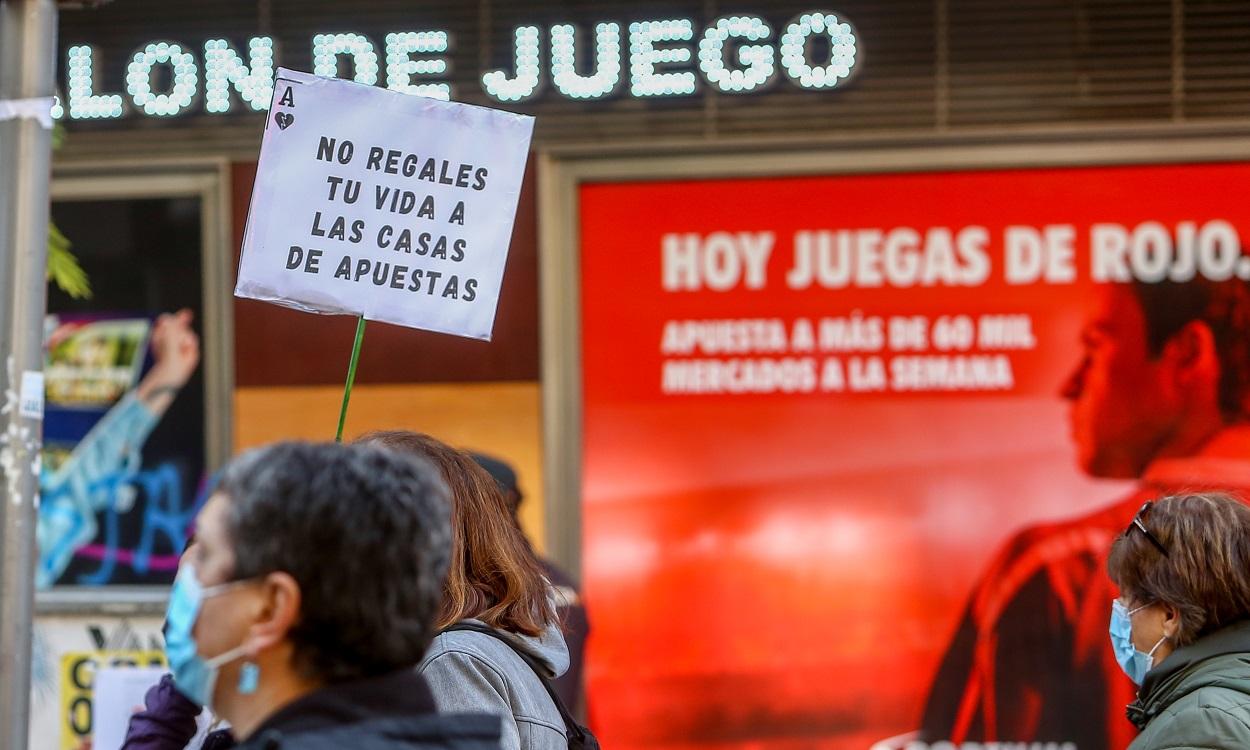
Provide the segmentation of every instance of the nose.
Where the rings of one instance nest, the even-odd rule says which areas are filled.
[[[1082,390],[1084,377],[1088,364],[1085,360],[1077,365],[1064,381],[1060,389],[1059,395],[1064,399],[1070,401],[1074,401],[1078,399]]]

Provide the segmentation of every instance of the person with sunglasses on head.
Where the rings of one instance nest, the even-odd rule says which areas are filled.
[[[1118,664],[1139,689],[1137,699],[1127,707],[1128,718],[1140,731],[1129,750],[1162,750],[1166,748],[1203,748],[1218,750],[1250,747],[1250,509],[1231,495],[1212,493],[1171,496],[1145,504],[1113,544],[1106,569],[1120,593],[1111,605],[1110,640]]]

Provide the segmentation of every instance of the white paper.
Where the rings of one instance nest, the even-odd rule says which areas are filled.
[[[368,319],[485,340],[490,339],[534,118],[491,109],[393,92],[371,86],[279,69],[258,163],[235,294],[312,312],[361,315]],[[309,249],[321,251],[314,267],[308,264]],[[358,190],[349,204],[346,193],[354,187]],[[409,249],[398,249],[406,233]]]
[[[145,693],[159,681],[167,670],[157,667],[100,667],[95,672],[92,704],[93,750],[120,750],[124,741],[130,718],[138,710],[143,709]]]
[[[44,375],[41,371],[24,371],[22,375],[19,399],[19,414],[23,417],[39,420],[43,419],[45,408]]]
[[[37,120],[44,129],[52,129],[53,125],[52,110],[54,103],[54,97],[5,100],[0,100],[0,121],[25,118]]]

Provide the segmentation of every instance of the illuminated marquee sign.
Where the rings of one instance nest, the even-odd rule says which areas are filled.
[[[813,11],[796,16],[777,31],[762,17],[742,14],[718,18],[700,30],[691,19],[650,20],[627,24],[601,22],[588,29],[562,23],[546,28],[530,25],[514,28],[511,69],[485,71],[480,78],[484,93],[495,101],[509,103],[534,99],[548,82],[559,96],[577,100],[599,100],[614,96],[642,98],[688,96],[705,86],[731,95],[761,91],[782,77],[802,90],[829,90],[849,80],[862,56],[855,28],[832,13]],[[160,118],[184,114],[201,102],[208,114],[230,113],[240,102],[245,111],[262,111],[270,105],[278,50],[272,37],[256,36],[242,52],[226,39],[207,39],[198,60],[194,49],[174,41],[152,41],[126,62],[126,93],[97,93],[99,54],[90,44],[70,47],[67,54],[67,107],[58,102],[53,115],[77,120],[121,118],[129,111]],[[313,73],[337,77],[341,60],[349,61],[354,81],[448,101],[456,93],[445,79],[453,40],[445,30],[387,33],[381,49],[375,40],[361,33],[316,34],[312,40]],[[154,89],[154,73],[162,69],[165,90]]]

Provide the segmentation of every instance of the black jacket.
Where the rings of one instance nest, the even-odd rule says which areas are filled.
[[[327,686],[292,703],[272,715],[244,742],[238,745],[238,750],[463,750],[499,750],[501,726],[499,717],[474,714],[437,714],[432,696],[424,681],[414,670],[406,669],[386,676]]]
[[[568,709],[576,716],[584,718],[586,713],[583,701],[583,669],[585,645],[589,635],[590,625],[585,607],[582,603],[578,586],[575,580],[552,562],[544,558],[539,558],[540,564],[557,593],[557,615],[561,624],[569,654],[569,668],[552,681],[557,693]]]

